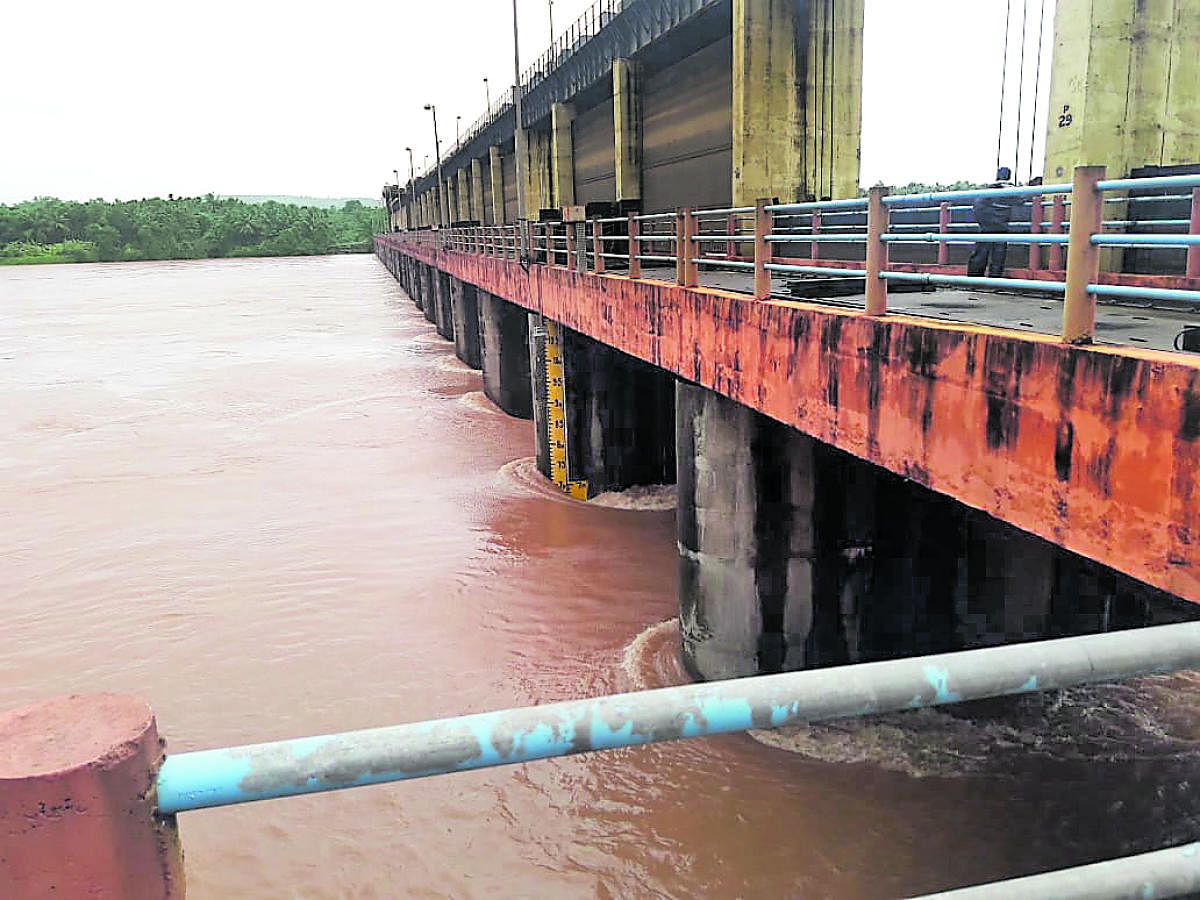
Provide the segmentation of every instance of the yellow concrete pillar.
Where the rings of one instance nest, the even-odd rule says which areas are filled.
[[[613,66],[614,132],[615,142],[615,198],[618,202],[640,200],[642,183],[642,92],[641,88],[642,70],[640,64],[628,59],[614,59]]]
[[[527,217],[532,221],[538,221],[540,209],[549,207],[553,201],[551,188],[550,153],[550,134],[531,129],[526,132],[527,163],[525,169],[526,180],[525,189],[525,205]]]
[[[472,159],[470,168],[471,182],[471,218],[482,225],[490,224],[487,218],[484,189],[483,166],[481,159]]]
[[[857,194],[861,140],[861,97],[865,0],[814,0],[804,5],[791,0],[733,0],[733,157],[732,192],[734,205],[751,205],[758,198],[776,196],[786,201],[833,197],[852,197]]]
[[[1105,165],[1109,177],[1124,177],[1140,166],[1184,164],[1200,159],[1200,103],[1196,100],[1200,79],[1200,0],[1058,0],[1055,18],[1055,37],[1044,177],[1051,182],[1070,181],[1075,165]]]
[[[489,164],[492,216],[493,224],[506,224],[507,220],[505,205],[502,154],[499,146],[490,146],[489,151]]]
[[[456,220],[465,221],[472,218],[471,211],[472,206],[471,199],[470,173],[466,166],[458,170],[457,176],[456,197],[458,202]]]
[[[551,147],[553,206],[557,208],[575,205],[573,132],[573,123],[575,116],[575,107],[569,104],[553,103],[551,109]]]

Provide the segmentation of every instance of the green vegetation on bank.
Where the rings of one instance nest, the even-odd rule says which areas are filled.
[[[220,199],[211,194],[195,198],[147,199],[123,202],[91,201],[79,204],[45,197],[11,206],[0,205],[0,265],[50,263],[313,255],[371,252],[373,233],[383,228],[383,210],[351,199],[339,208],[318,208],[273,202],[247,203],[231,198]]]

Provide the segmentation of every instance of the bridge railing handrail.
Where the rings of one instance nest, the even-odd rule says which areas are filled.
[[[869,197],[787,203],[763,200],[756,205],[629,214],[625,217],[596,217],[568,228],[561,223],[531,223],[528,262],[591,267],[606,273],[605,260],[625,260],[629,277],[641,277],[641,263],[676,264],[676,281],[689,287],[698,283],[698,266],[755,272],[755,298],[770,297],[772,274],[835,275],[865,277],[868,313],[885,314],[887,282],[907,282],[941,286],[1013,288],[1064,295],[1063,339],[1084,344],[1093,340],[1096,297],[1139,297],[1200,305],[1200,291],[1163,287],[1099,284],[1098,251],[1105,247],[1186,250],[1185,277],[1200,278],[1200,174],[1104,180],[1096,168],[1076,171],[1076,184],[1037,185],[888,196],[886,188],[873,189]],[[1030,246],[1030,270],[1041,269],[1041,248],[1049,248],[1049,271],[1065,273],[1063,279],[989,278],[934,271],[927,273],[892,270],[886,254],[890,244],[938,246],[938,265],[947,265],[950,245],[992,243]],[[976,224],[953,221],[954,200],[986,198],[1036,198],[1053,194],[1051,222],[1042,220],[1042,203],[1034,201],[1029,223],[1014,223],[1022,232],[964,232]],[[1192,199],[1192,218],[1164,220],[1103,219],[1104,192],[1156,189],[1174,191],[1191,187],[1192,194],[1167,193],[1161,197]],[[452,248],[496,252],[478,241],[465,241],[451,229],[424,233],[423,242],[438,240]],[[830,245],[865,246],[865,260],[821,260],[821,246]],[[892,211],[910,212],[926,208],[938,209],[937,231],[929,224],[890,221]],[[1134,226],[1189,227],[1188,233],[1104,233],[1104,229]],[[774,247],[809,244],[809,257],[776,256]],[[866,221],[842,225],[822,223],[824,216],[865,215]],[[1065,212],[1068,205],[1084,227],[1077,240]],[[1071,278],[1072,271],[1083,271],[1083,277]]]
[[[554,703],[375,729],[168,755],[157,775],[158,811],[164,814],[404,780],[602,750],[953,703],[974,699],[1064,688],[1200,666],[1200,623],[1181,623],[1116,632],[714,682]]]

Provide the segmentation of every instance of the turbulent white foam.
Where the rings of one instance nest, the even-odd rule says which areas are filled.
[[[967,775],[977,773],[996,775],[1011,771],[1018,758],[1038,757],[1058,761],[1112,762],[1133,759],[1200,758],[1200,681],[1194,672],[1140,679],[1125,684],[1101,685],[961,705],[751,732],[753,738],[765,744],[827,762],[865,762],[918,777]]]
[[[539,497],[561,503],[576,504],[583,503],[570,497],[561,491],[538,471],[535,457],[523,457],[504,464],[499,471],[499,476],[510,484]]]
[[[1101,763],[1134,760],[1174,760],[1189,768],[1200,758],[1200,672],[1142,678],[1127,683],[1093,686],[930,709],[925,709],[747,732],[758,743],[817,761],[838,764],[865,764],[915,777],[961,777],[980,774],[1007,778],[1033,761]],[[646,628],[625,648],[618,665],[623,690],[647,690],[689,682],[680,660],[678,622],[673,618]]]
[[[588,501],[594,505],[617,509],[632,510],[663,511],[676,509],[676,485],[641,485],[631,487],[623,491],[602,493]]]
[[[409,339],[406,343],[407,348],[410,352],[427,353],[451,351],[454,345],[439,336],[426,334]]]
[[[503,411],[490,400],[483,391],[470,391],[460,396],[458,402],[463,406],[472,411],[477,412],[487,413],[495,415],[504,415]]]
[[[474,375],[476,376],[480,375],[479,371],[472,368],[463,362],[456,356],[448,356],[438,360],[436,366],[439,370],[456,374]]]
[[[600,495],[586,502],[572,498],[560,490],[536,468],[536,457],[525,457],[506,464],[501,468],[500,475],[508,481],[541,497],[561,502],[586,506],[596,506],[615,509],[661,511],[675,509],[675,486],[669,485],[636,486],[621,492],[611,492]]]
[[[688,683],[689,679],[684,671],[678,657],[679,634],[678,619],[672,618],[650,626],[637,635],[624,650],[619,665],[623,689],[639,691]]]

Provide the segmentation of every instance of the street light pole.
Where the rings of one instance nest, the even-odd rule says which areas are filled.
[[[483,81],[485,87],[486,111],[489,112],[491,108],[489,78],[484,76]]]
[[[388,231],[399,230],[398,223],[393,221],[392,216],[392,211],[389,207],[388,212]],[[393,172],[395,176],[395,182],[398,192],[400,182],[398,169],[394,169]],[[397,208],[394,212],[398,213],[399,209],[398,194],[395,199]]]
[[[414,195],[415,191],[415,167],[412,146],[405,148],[408,153],[410,162],[410,178],[408,196],[409,202],[408,225],[409,229],[413,229],[413,206],[415,199]]]
[[[461,120],[461,114],[456,117],[456,149],[460,146],[461,138],[460,128]]]
[[[524,194],[525,174],[526,137],[523,126],[522,98],[520,79],[518,18],[517,13],[517,0],[513,0],[514,64],[514,104],[515,122],[514,139],[515,173],[517,184],[517,209],[518,229],[521,236],[521,252],[523,257],[525,253],[523,224],[526,218],[525,198]]]
[[[439,139],[435,104],[426,104],[424,108],[432,113],[435,147],[437,179],[437,196],[440,224],[449,226],[449,211],[446,202]]]
[[[549,23],[550,33],[550,44],[552,56],[554,55],[553,50],[555,31],[554,33],[553,16],[553,0],[548,0]]]

